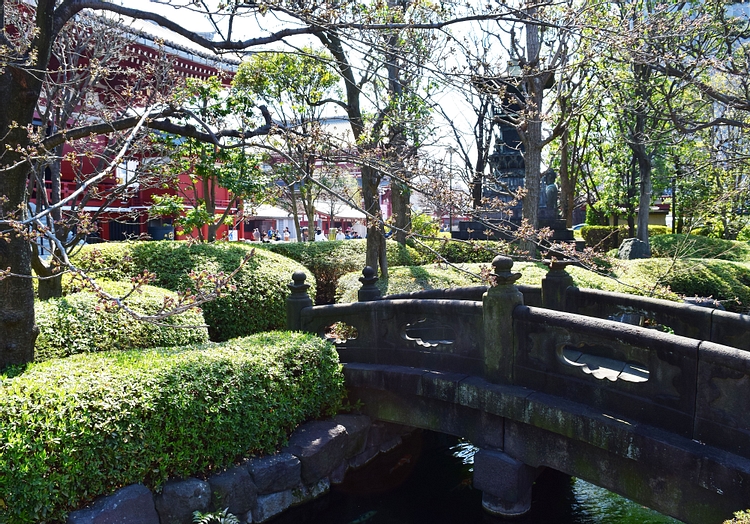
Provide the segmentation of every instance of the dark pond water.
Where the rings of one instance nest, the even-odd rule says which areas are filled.
[[[333,487],[329,494],[310,504],[287,513],[277,519],[274,524],[301,523],[316,524],[501,524],[510,522],[516,524],[679,524],[679,522],[588,483],[553,472],[541,476],[534,487],[531,512],[525,516],[510,521],[489,516],[481,507],[481,492],[471,487],[473,447],[446,435],[424,432],[420,436],[412,438],[396,451],[380,456],[364,468],[348,473],[344,484]]]

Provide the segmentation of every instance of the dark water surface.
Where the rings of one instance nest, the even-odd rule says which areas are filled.
[[[362,469],[349,472],[343,484],[332,488],[331,493],[310,504],[292,510],[277,519],[274,524],[300,523],[315,524],[537,524],[674,524],[679,522],[591,484],[553,472],[544,473],[534,486],[531,512],[520,518],[505,520],[490,516],[481,507],[481,492],[471,488],[473,447],[452,437],[425,431],[420,436],[408,439],[399,449],[379,457]]]

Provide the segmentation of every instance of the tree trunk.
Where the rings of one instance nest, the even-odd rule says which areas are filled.
[[[38,333],[34,315],[34,294],[31,276],[30,247],[26,239],[10,226],[0,225],[0,234],[7,235],[6,240],[0,241],[0,316],[0,369],[11,364],[21,364],[33,361],[35,340]],[[40,89],[33,77],[9,64],[0,76],[0,99],[10,101],[0,113],[0,145],[3,151],[3,164],[10,167],[0,178],[0,219],[5,220],[20,220],[19,212],[25,201],[25,192],[29,167],[15,149],[24,150],[29,143],[25,123],[32,120],[33,108]],[[3,276],[6,270],[18,276]],[[12,126],[12,122],[20,122],[21,126]]]
[[[394,225],[396,229],[394,236],[397,243],[405,245],[408,233],[411,229],[411,218],[410,197],[411,193],[408,186],[404,184],[392,181],[391,182],[391,197]]]
[[[573,226],[573,215],[575,186],[575,182],[570,175],[570,146],[568,133],[566,130],[561,136],[559,177],[560,183],[560,204],[562,217],[566,220],[566,227],[569,228]]]

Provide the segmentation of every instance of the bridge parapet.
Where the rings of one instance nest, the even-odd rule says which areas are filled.
[[[663,428],[692,439],[696,394],[699,341],[626,324],[539,308],[519,307],[514,310],[514,331],[516,340],[514,360],[514,384],[598,408],[611,416]]]
[[[396,365],[438,370],[449,370],[462,373],[482,375],[484,361],[482,304],[478,302],[455,300],[426,300],[394,299],[310,307],[300,312],[300,329],[333,339],[337,344],[341,361]]]

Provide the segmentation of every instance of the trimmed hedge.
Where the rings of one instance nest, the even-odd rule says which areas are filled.
[[[344,391],[342,371],[333,345],[309,334],[276,332],[263,334],[205,347],[161,349],[79,355],[32,365],[21,376],[0,380],[0,506],[0,522],[19,524],[64,520],[66,513],[124,485],[141,482],[156,490],[167,478],[198,475],[233,464],[251,453],[274,453],[296,426],[308,419],[333,415],[341,406]]]
[[[191,286],[189,275],[191,271],[201,271],[230,273],[236,269],[244,258],[255,247],[249,244],[221,242],[209,244],[193,244],[171,241],[150,241],[88,245],[75,261],[81,268],[107,278],[128,279],[146,270],[155,273],[156,277],[154,284],[175,291],[181,291]],[[287,258],[265,250],[256,249],[255,254],[237,273],[232,282],[236,287],[236,291],[226,291],[222,297],[201,305],[211,340],[221,341],[258,332],[284,328],[286,324],[285,300],[290,291],[287,286],[291,281],[292,273],[306,269],[302,265]],[[314,279],[308,278],[307,282],[313,286],[310,294],[314,294]]]
[[[362,271],[365,265],[366,257],[366,240],[344,240],[342,241],[277,243],[260,244],[263,248],[295,260],[303,265],[315,276],[317,284],[317,295],[313,295],[317,304],[333,303],[337,284],[340,277],[349,272]],[[389,267],[406,266],[421,264],[420,255],[413,249],[390,240],[385,243]]]
[[[653,257],[686,258],[696,258],[719,259],[733,261],[750,261],[750,246],[745,242],[726,240],[701,236],[680,234],[656,236],[650,240]]]
[[[612,249],[617,249],[624,239],[628,238],[628,230],[627,226],[592,226],[586,225],[581,228],[580,232],[585,242],[586,247],[590,247],[602,252],[606,252]]]
[[[425,261],[436,263],[443,261],[456,264],[473,263],[491,263],[495,256],[515,253],[515,247],[507,242],[501,241],[473,240],[467,241],[445,239],[444,240],[424,241],[420,243],[415,242],[414,247]]]
[[[184,326],[204,326],[203,315],[198,311],[192,311],[166,318],[161,323],[178,327],[171,327],[137,321],[120,309],[109,311],[100,303],[98,296],[90,292],[77,292],[64,297],[35,303],[36,322],[40,330],[35,347],[35,360],[39,361],[80,353],[145,348],[163,346],[178,346],[208,342],[208,333],[205,327],[179,327]],[[128,297],[127,303],[131,309],[143,314],[154,314],[160,310],[166,298],[176,299],[176,293],[152,286],[142,286],[139,291]],[[128,283],[102,282],[102,289],[119,297],[132,288]]]

